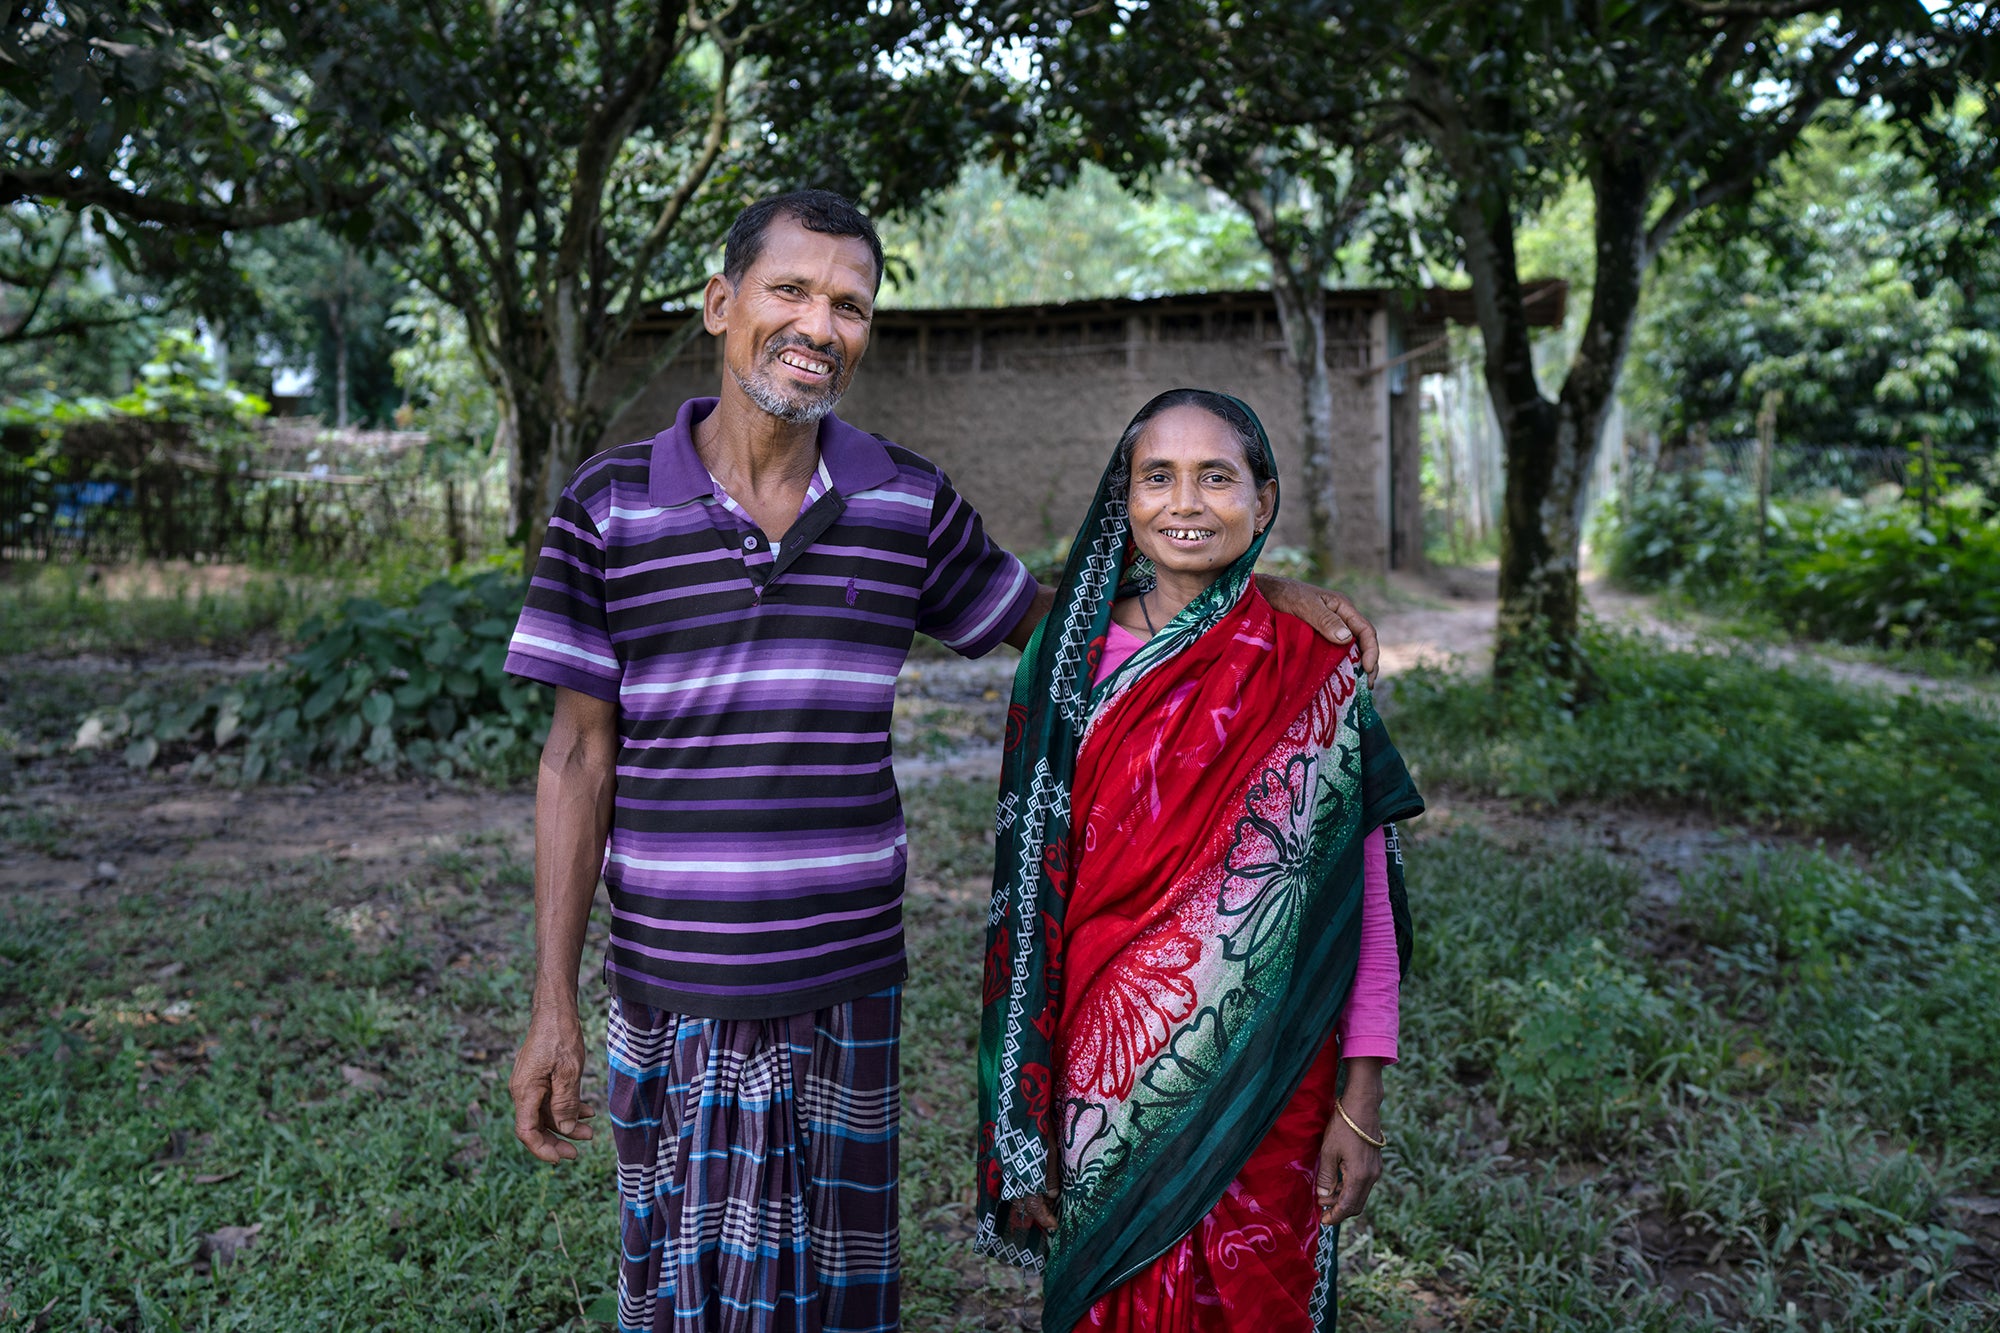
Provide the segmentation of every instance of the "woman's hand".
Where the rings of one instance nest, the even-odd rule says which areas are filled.
[[[1324,1132],[1318,1163],[1316,1190],[1323,1225],[1331,1225],[1359,1215],[1382,1172],[1381,1149],[1370,1143],[1347,1122],[1349,1118],[1372,1138],[1382,1140],[1380,1110],[1382,1095],[1382,1059],[1358,1057],[1346,1061],[1345,1088]]]
[[[1058,1226],[1055,1214],[1056,1196],[1037,1193],[1009,1201],[1010,1212],[1010,1224],[1013,1229],[1024,1230],[1031,1225],[1051,1233]]]

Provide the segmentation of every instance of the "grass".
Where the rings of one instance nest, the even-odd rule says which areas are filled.
[[[338,600],[343,592],[333,580],[251,571],[215,571],[186,567],[143,567],[137,571],[68,566],[16,566],[0,571],[0,620],[8,629],[0,639],[0,655],[130,654],[165,651],[239,651],[289,636],[309,616]]]
[[[1985,1330],[2000,1324],[2000,1223],[1973,1205],[2000,1192],[2000,906],[1990,829],[2000,823],[1987,722],[1953,709],[1886,700],[1724,656],[1685,660],[1638,640],[1605,640],[1594,657],[1610,697],[1572,717],[1443,679],[1399,687],[1389,724],[1429,790],[1450,787],[1457,815],[1406,830],[1418,952],[1404,991],[1402,1061],[1389,1075],[1387,1169],[1364,1222],[1344,1229],[1343,1327],[1364,1330]],[[45,1327],[593,1327],[610,1283],[615,1224],[610,1153],[601,1142],[564,1170],[539,1167],[513,1144],[503,1081],[528,990],[528,870],[490,838],[466,838],[394,882],[368,884],[326,862],[293,863],[249,881],[183,874],[86,899],[0,899],[0,1192],[0,1327],[25,1321],[53,1300]],[[1035,1285],[969,1254],[973,1053],[992,810],[987,782],[934,781],[907,792],[913,856],[904,1055],[903,1226],[906,1328],[921,1330],[1034,1327]],[[1633,862],[1543,836],[1517,813],[1488,823],[1496,792],[1527,809],[1589,800],[1709,812],[1752,829],[1676,883],[1649,882]],[[68,826],[24,807],[0,831],[25,848],[67,835]],[[233,1264],[214,1257],[230,1228],[260,1228]]]
[[[1399,746],[1416,760],[1420,780],[1519,798],[1545,806],[1580,798],[1692,809],[1727,823],[1857,838],[1878,846],[1964,856],[2000,865],[2000,767],[2000,719],[1909,694],[1890,696],[1838,684],[1822,675],[1772,669],[1748,651],[1676,653],[1638,636],[1591,631],[1585,637],[1598,697],[1573,712],[1537,697],[1509,699],[1484,682],[1467,682],[1427,669],[1396,683]]]

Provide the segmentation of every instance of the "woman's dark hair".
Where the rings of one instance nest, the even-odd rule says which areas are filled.
[[[871,220],[852,202],[833,192],[820,189],[802,189],[761,200],[744,209],[733,222],[726,239],[723,274],[734,286],[761,255],[766,232],[772,220],[783,216],[792,219],[811,232],[828,235],[861,239],[867,244],[875,261],[877,290],[882,279],[884,264],[883,246]]]
[[[1242,404],[1232,397],[1215,391],[1193,388],[1176,388],[1159,394],[1143,406],[1129,423],[1119,440],[1118,455],[1129,471],[1137,440],[1154,418],[1173,408],[1191,406],[1207,412],[1229,426],[1241,445],[1252,476],[1258,488],[1273,480],[1272,461],[1265,445],[1259,425]]]

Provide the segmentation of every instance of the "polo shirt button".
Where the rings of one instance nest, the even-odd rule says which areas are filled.
[[[758,543],[757,538],[754,534],[748,534],[743,538],[742,545],[746,551],[754,551],[757,547]]]

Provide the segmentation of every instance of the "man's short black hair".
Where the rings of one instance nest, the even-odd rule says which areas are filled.
[[[801,189],[761,200],[745,209],[735,220],[727,236],[723,274],[735,286],[760,256],[768,227],[775,218],[788,217],[812,232],[839,237],[853,237],[866,241],[876,264],[875,289],[879,291],[884,267],[884,253],[880,238],[871,220],[852,201],[824,189]]]

